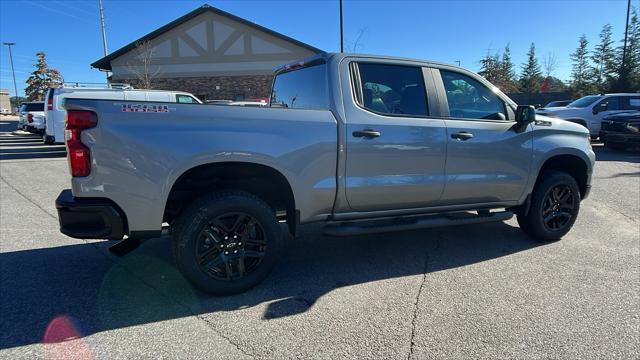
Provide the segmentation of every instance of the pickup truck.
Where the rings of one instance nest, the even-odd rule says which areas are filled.
[[[65,98],[68,158],[72,189],[63,191],[56,200],[61,232],[75,238],[121,239],[125,242],[161,236],[164,227],[171,235],[175,264],[196,287],[211,294],[235,294],[255,286],[267,276],[284,248],[286,231],[294,235],[299,224],[322,222],[327,235],[346,236],[506,220],[516,215],[520,227],[535,240],[546,241],[558,240],[570,230],[578,215],[581,200],[588,196],[595,157],[586,128],[577,124],[536,115],[532,106],[519,106],[479,75],[451,65],[400,58],[343,54],[322,54],[276,69],[269,107],[249,107]]]

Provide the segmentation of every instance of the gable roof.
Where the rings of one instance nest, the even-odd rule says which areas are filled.
[[[91,67],[103,70],[112,70],[110,61],[132,50],[136,47],[136,43],[147,40],[151,40],[172,29],[204,13],[209,11],[221,16],[226,17],[243,24],[281,39],[285,41],[293,43],[301,47],[317,53],[323,53],[324,51],[302,42],[277,32],[244,19],[214,7],[208,4],[205,4],[200,7],[153,31],[100,59],[92,63]]]

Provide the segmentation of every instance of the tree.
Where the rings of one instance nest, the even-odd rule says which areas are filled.
[[[543,58],[543,66],[545,74],[545,78],[550,78],[557,67],[557,62],[555,54],[556,53],[550,52]]]
[[[619,69],[616,63],[616,54],[612,37],[612,26],[609,24],[605,24],[599,36],[600,40],[599,44],[595,48],[591,57],[593,64],[592,72],[593,72],[597,89],[600,92],[606,92],[612,87],[616,80]]]
[[[484,58],[480,60],[480,69],[478,73],[480,75],[490,82],[499,87],[499,81],[501,78],[501,63],[498,54],[492,55],[487,53]]]
[[[501,66],[501,84],[500,88],[505,92],[515,92],[518,90],[516,84],[516,76],[513,63],[511,57],[510,48],[510,44],[506,44],[502,57]]]
[[[579,40],[579,45],[575,52],[570,55],[572,62],[571,83],[570,88],[572,95],[577,98],[593,93],[594,89],[593,83],[590,79],[590,66],[588,52],[588,41],[584,33]]]
[[[137,82],[136,85],[144,89],[152,89],[154,79],[160,74],[160,70],[159,66],[153,66],[154,48],[149,40],[145,40],[136,42],[135,55],[136,63],[134,64],[127,63],[129,71],[135,76]]]
[[[58,87],[63,82],[63,78],[58,70],[49,68],[46,62],[46,56],[44,52],[36,52],[37,59],[37,63],[35,64],[36,70],[32,72],[26,81],[27,87],[25,90],[25,94],[29,101],[42,101],[46,93],[50,87]]]
[[[29,100],[25,97],[19,96],[11,96],[10,99],[11,108],[12,110],[19,107],[21,103],[28,101]]]
[[[542,73],[536,57],[535,50],[535,44],[531,42],[530,48],[527,54],[527,62],[523,64],[519,82],[520,86],[520,90],[524,93],[534,93],[538,92],[542,81]]]
[[[633,92],[640,91],[640,23],[638,16],[637,9],[633,7],[629,26],[627,30],[628,35],[627,48],[625,53],[624,48],[624,39],[617,50],[617,61],[620,65],[618,80],[615,87],[615,91],[625,92],[629,91]]]

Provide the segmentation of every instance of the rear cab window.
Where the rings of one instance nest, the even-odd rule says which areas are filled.
[[[270,103],[270,107],[276,107],[294,109],[307,109],[324,110],[329,109],[327,71],[325,62],[279,73],[275,77],[273,85]]]
[[[21,112],[29,112],[44,111],[44,103],[24,103],[20,109]]]

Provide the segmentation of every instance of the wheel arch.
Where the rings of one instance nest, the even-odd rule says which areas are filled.
[[[163,221],[171,223],[189,204],[202,195],[216,190],[233,189],[245,191],[259,197],[270,205],[278,213],[283,212],[291,234],[295,234],[296,226],[298,222],[298,213],[296,209],[295,199],[292,185],[283,172],[271,166],[253,162],[233,161],[224,161],[200,164],[183,171],[168,188],[163,215]]]
[[[567,173],[575,179],[581,194],[581,198],[584,198],[588,192],[589,174],[589,163],[579,155],[563,153],[564,154],[556,154],[549,157],[543,162],[538,171],[534,187],[539,183],[544,176],[545,172],[552,171],[559,171]]]

